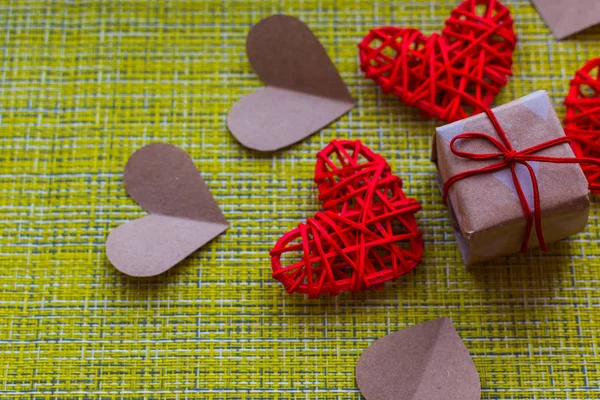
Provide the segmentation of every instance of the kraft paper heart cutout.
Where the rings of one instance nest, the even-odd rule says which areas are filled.
[[[566,109],[565,126],[565,133],[571,140],[573,151],[577,157],[586,157],[600,159],[600,58],[595,58],[586,63],[576,74],[570,85],[570,90],[565,100]],[[590,185],[591,191],[596,194],[600,193],[600,168],[592,164],[581,164],[582,169]]]
[[[283,15],[275,15],[264,19],[251,29],[247,38],[246,49],[249,61],[256,74],[265,82],[266,87],[243,97],[231,108],[228,117],[228,127],[235,138],[244,146],[259,151],[274,151],[291,145],[309,136],[332,122],[353,108],[354,103],[346,86],[322,45],[306,25],[296,18]]]
[[[423,240],[414,214],[422,208],[415,200],[407,198],[403,192],[401,179],[392,174],[390,167],[384,159],[357,141],[338,141],[334,140],[317,155],[315,179],[324,210],[281,237],[270,253],[273,277],[281,282],[289,293],[296,292],[307,294],[311,298],[317,298],[324,294],[336,295],[343,291],[357,292],[370,289],[382,289],[385,283],[411,271],[422,261]]]
[[[382,89],[384,93],[392,93],[408,105],[417,107],[424,115],[451,122],[479,113],[490,106],[502,87],[507,84],[511,71],[516,40],[512,18],[508,9],[497,0],[466,0],[453,10],[441,34],[424,35],[418,29],[391,27],[374,28],[359,44],[360,65],[366,77],[374,80]]]
[[[366,400],[481,400],[481,386],[478,372],[467,350],[449,318],[442,318],[413,326],[391,334],[377,340],[364,351],[356,366],[356,379],[359,389]]]
[[[600,24],[600,2],[596,0],[532,0],[532,2],[545,22],[551,30],[556,39],[560,40],[595,25]]]
[[[169,144],[157,143],[142,147],[130,157],[125,168],[123,181],[128,192],[133,199],[151,214],[142,218],[127,222],[111,232],[106,240],[106,252],[109,260],[120,271],[131,276],[144,277],[157,275],[166,271],[223,232],[228,228],[228,223],[218,206],[189,155],[177,147]]]

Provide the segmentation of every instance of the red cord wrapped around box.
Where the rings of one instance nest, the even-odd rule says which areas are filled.
[[[403,192],[401,179],[393,174],[387,162],[358,141],[334,141],[318,153],[315,178],[324,210],[281,237],[270,253],[274,278],[280,281],[288,292],[300,292],[316,298],[323,294],[336,295],[342,291],[358,292],[370,288],[381,289],[386,281],[392,280],[410,271],[420,263],[423,249],[423,241],[414,214],[422,208],[415,200],[407,198]]]
[[[510,169],[512,178],[526,221],[525,233],[521,251],[526,252],[528,248],[528,242],[534,227],[538,242],[542,251],[548,251],[543,233],[541,204],[539,187],[535,172],[529,162],[565,164],[578,164],[582,166],[593,166],[600,169],[600,159],[583,157],[556,157],[540,155],[542,151],[558,145],[571,142],[567,136],[562,136],[519,151],[515,150],[504,130],[491,109],[487,109],[485,112],[501,140],[498,140],[483,132],[465,132],[454,137],[450,143],[451,152],[458,157],[471,160],[498,160],[494,163],[477,169],[460,172],[448,178],[443,187],[443,200],[446,204],[450,188],[458,181],[478,175],[491,173],[506,168]],[[531,180],[533,192],[533,213],[524,192],[515,169],[518,163],[527,168]],[[455,144],[459,141],[483,141],[496,148],[497,152],[476,153],[459,150]],[[596,183],[596,186],[590,185],[590,190],[600,190]]]
[[[419,108],[425,115],[451,122],[482,112],[490,106],[501,88],[507,84],[511,71],[517,38],[514,31],[513,20],[508,9],[497,0],[466,0],[453,10],[441,35],[435,33],[430,36],[423,35],[419,30],[411,28],[385,27],[374,29],[359,43],[360,68],[382,88],[384,93],[392,93],[407,104]]]
[[[570,89],[565,101],[566,108],[565,127],[565,134],[571,139],[572,147],[577,157],[600,159],[600,58],[595,58],[586,63],[576,74],[570,85]],[[593,193],[600,193],[600,166],[593,164],[584,164],[582,169],[587,178]]]

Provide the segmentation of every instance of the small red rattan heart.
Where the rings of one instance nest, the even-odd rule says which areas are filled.
[[[570,85],[570,90],[565,100],[566,109],[565,126],[565,133],[572,141],[572,147],[577,157],[600,158],[600,58],[595,58],[586,63],[576,74]],[[592,164],[581,164],[582,168],[594,193],[600,193],[600,167]]]
[[[334,141],[318,153],[315,178],[324,210],[281,237],[270,253],[274,278],[282,282],[288,292],[298,292],[307,294],[312,298],[317,298],[322,294],[335,295],[342,291],[356,292],[371,288],[381,289],[384,283],[410,271],[420,263],[423,249],[423,242],[414,214],[422,207],[414,200],[408,199],[403,192],[400,178],[392,174],[389,166],[385,160],[357,141]]]
[[[501,88],[506,85],[510,75],[513,60],[512,56],[517,40],[509,10],[497,0],[466,0],[452,11],[441,35],[424,36],[419,30],[393,27],[385,27],[371,30],[359,45],[360,63],[366,77],[373,79],[386,93],[393,93],[405,103],[417,107],[427,115],[451,122],[479,113],[490,106]]]

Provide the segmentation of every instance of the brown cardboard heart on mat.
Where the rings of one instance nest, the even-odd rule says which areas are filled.
[[[260,151],[274,151],[298,142],[335,120],[350,110],[355,105],[347,88],[322,45],[306,25],[296,18],[283,15],[274,15],[263,20],[253,27],[248,35],[246,46],[247,55],[251,65],[259,77],[266,83],[267,87],[242,97],[231,109],[228,116],[228,126],[231,132],[240,143],[249,148]]]
[[[555,37],[559,40],[581,31],[594,25],[600,24],[600,0],[531,0],[546,23],[552,31]]]
[[[128,222],[118,227],[109,234],[106,243],[106,252],[109,260],[117,269],[126,274],[139,277],[152,276],[165,272],[228,228],[228,223],[208,189],[189,155],[181,149],[169,144],[156,143],[143,147],[132,155],[126,165],[124,175],[124,184],[131,197],[142,207],[151,213],[148,216]]]
[[[479,375],[468,352],[449,319],[443,318],[423,323],[391,334],[379,339],[364,351],[357,364],[356,371],[356,378],[359,389],[366,400],[480,400],[481,394]]]

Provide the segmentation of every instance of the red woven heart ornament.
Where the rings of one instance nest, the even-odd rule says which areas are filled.
[[[466,0],[452,11],[441,34],[423,35],[419,30],[410,28],[384,27],[371,30],[359,45],[360,65],[366,77],[374,80],[382,89],[384,93],[392,93],[405,103],[418,108],[427,116],[451,122],[482,112],[490,106],[501,88],[507,84],[513,61],[512,55],[517,41],[509,9],[496,0]]]
[[[566,109],[565,126],[565,133],[571,140],[572,147],[577,157],[584,157],[600,159],[600,58],[595,58],[586,63],[576,74],[570,85],[570,90],[565,100]],[[600,167],[591,164],[581,166],[587,178],[593,193],[600,193]]]
[[[414,214],[422,208],[415,200],[407,198],[403,192],[401,179],[391,173],[390,167],[384,159],[357,141],[333,141],[318,154],[315,177],[324,210],[281,237],[270,253],[274,278],[280,281],[288,292],[300,292],[316,298],[323,294],[336,295],[342,291],[357,292],[371,288],[381,289],[386,281],[393,280],[415,268],[421,262],[423,242]]]

